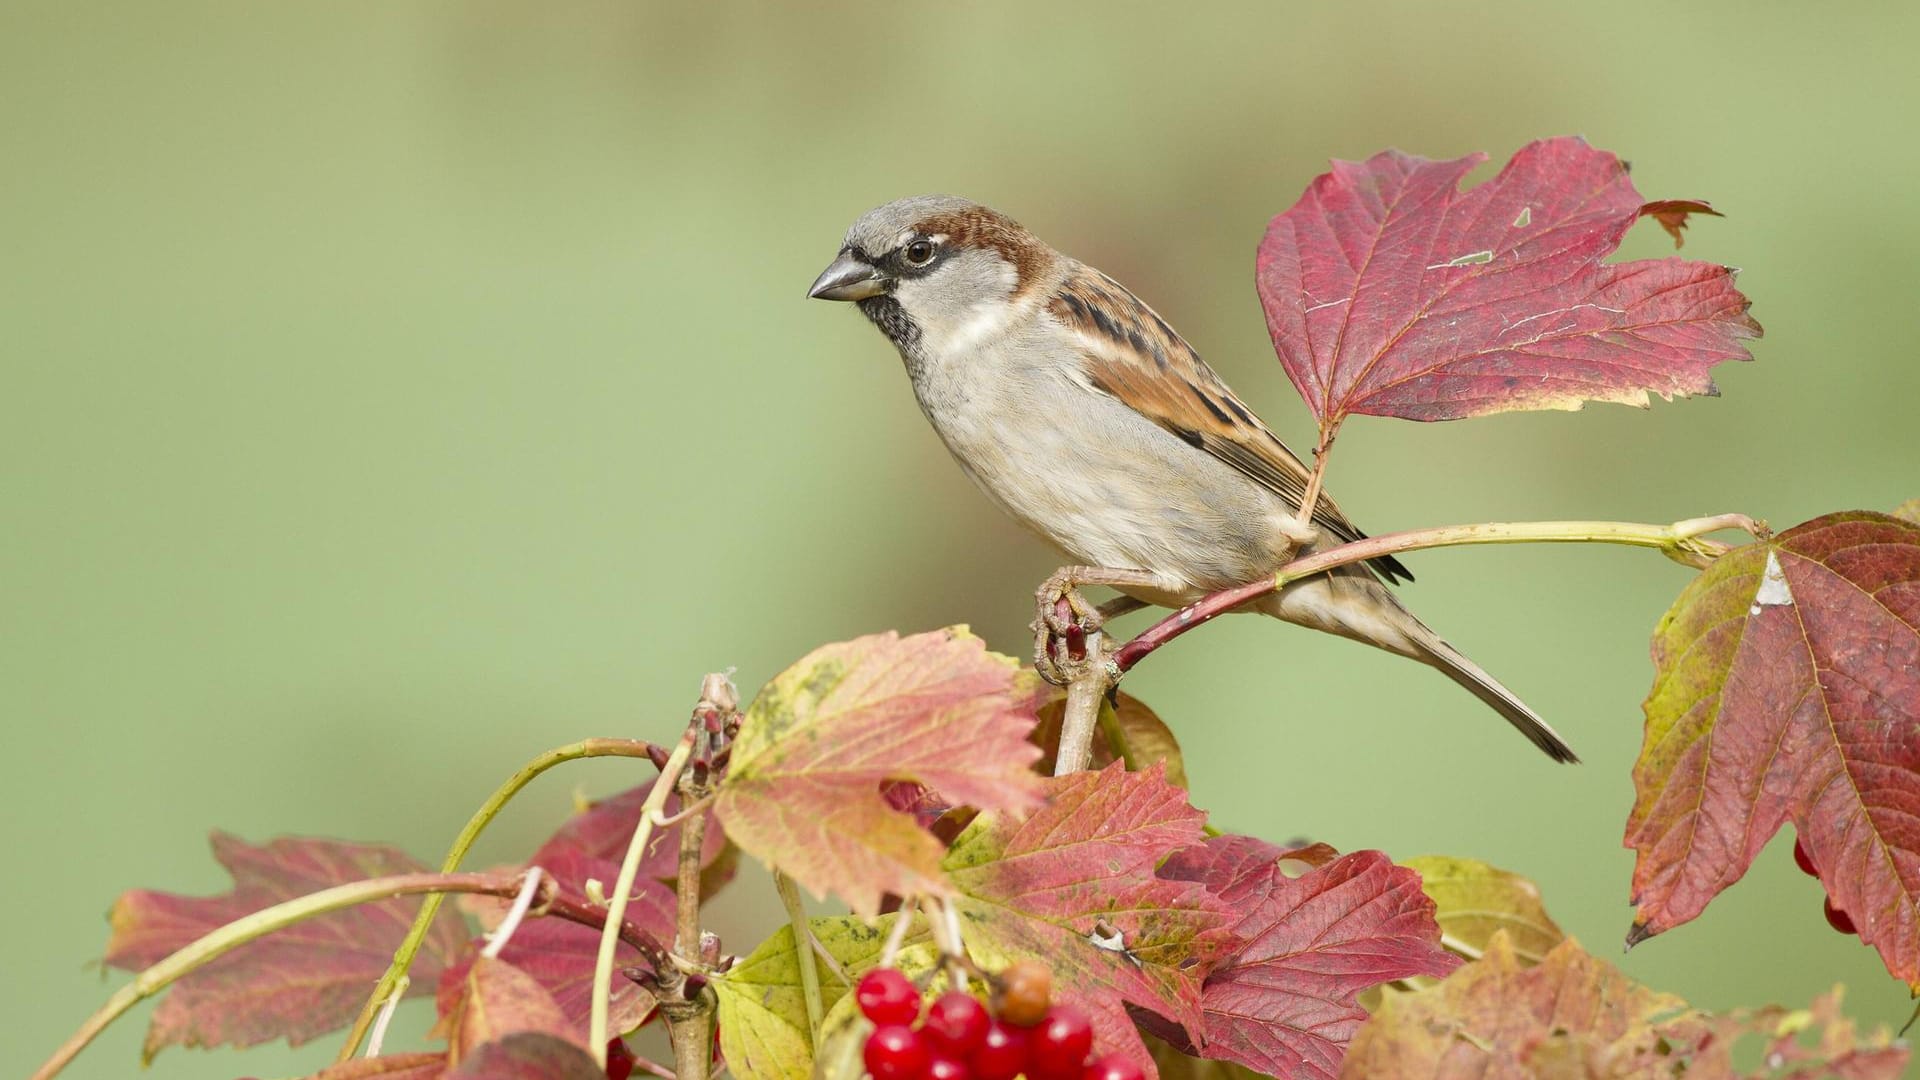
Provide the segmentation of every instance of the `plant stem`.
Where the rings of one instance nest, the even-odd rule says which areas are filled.
[[[1524,543],[1605,543],[1655,548],[1685,564],[1703,568],[1733,546],[1703,538],[1705,533],[1734,527],[1756,536],[1770,535],[1763,524],[1741,514],[1724,514],[1663,525],[1606,521],[1561,521],[1459,525],[1387,534],[1345,544],[1292,561],[1270,578],[1212,594],[1169,615],[1121,647],[1112,662],[1122,674],[1168,642],[1209,621],[1292,582],[1347,565],[1390,554],[1437,547]]]
[[[823,1015],[819,976],[813,946],[813,938],[801,895],[792,877],[776,869],[773,873],[775,884],[790,922],[809,1025],[809,1046],[817,1048]]]
[[[1075,671],[1068,684],[1054,771],[1056,777],[1087,769],[1091,759],[1091,740],[1107,693],[1120,674],[1109,658],[1106,634],[1097,631],[1086,634],[1086,653],[1084,661],[1074,661]]]
[[[598,1064],[604,1069],[607,1055],[610,989],[619,931],[643,854],[667,797],[673,792],[680,773],[693,749],[694,732],[690,729],[675,746],[643,804],[636,827],[620,869],[614,891],[610,897],[595,967],[591,1002],[590,1047]]]
[[[535,757],[498,787],[469,819],[443,859],[441,873],[453,873],[477,838],[503,807],[524,787],[543,772],[566,761],[605,756],[648,758],[654,747],[645,741],[607,738],[592,738],[554,748]],[[406,974],[428,932],[441,904],[441,894],[429,895],[388,967],[372,992],[335,1058],[340,1063],[353,1057],[384,1002],[391,996],[394,986]]]
[[[138,973],[131,982],[117,990],[33,1075],[33,1080],[47,1080],[57,1074],[108,1025],[139,1002],[163,990],[167,986],[234,949],[295,923],[361,904],[410,895],[459,892],[512,897],[521,887],[519,875],[426,873],[422,872],[347,883],[273,905],[221,926]]]
[[[707,813],[704,807],[697,806],[690,811],[682,809],[676,870],[676,886],[677,916],[674,952],[683,957],[698,957],[701,953],[700,913],[702,860]],[[689,801],[682,795],[682,807]]]
[[[1338,422],[1333,427],[1322,431],[1314,452],[1314,462],[1308,477],[1296,519],[1297,526],[1303,530],[1309,529],[1322,489],[1330,450],[1338,428]]]

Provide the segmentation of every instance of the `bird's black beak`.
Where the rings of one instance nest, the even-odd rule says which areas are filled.
[[[808,298],[842,301],[855,301],[878,295],[885,291],[887,279],[880,271],[850,251],[842,251],[836,259],[823,270],[808,290]]]

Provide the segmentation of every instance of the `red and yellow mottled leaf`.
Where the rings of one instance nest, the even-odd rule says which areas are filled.
[[[1227,960],[1208,973],[1202,995],[1202,1022],[1177,1048],[1206,1058],[1226,1060],[1287,1080],[1330,1080],[1337,1076],[1346,1045],[1368,1015],[1356,999],[1370,987],[1419,975],[1440,976],[1452,971],[1461,961],[1441,947],[1434,902],[1422,892],[1419,875],[1374,851],[1354,852],[1301,873],[1286,866],[1286,852],[1250,838],[1223,835],[1177,855],[1161,868],[1161,876],[1203,882],[1228,909],[1239,914]]]
[[[1830,897],[1897,977],[1920,990],[1920,525],[1869,511],[1825,516],[1721,557],[1684,591],[1654,636],[1655,685],[1645,703],[1646,737],[1634,774],[1638,795],[1624,837],[1637,854],[1633,885],[1636,920],[1630,944],[1687,922],[1740,876],[1781,825],[1791,820]]]
[[[1273,219],[1258,250],[1256,282],[1278,357],[1326,433],[1355,413],[1440,421],[1519,409],[1576,409],[1589,400],[1645,405],[1649,395],[1713,394],[1709,368],[1723,361],[1751,358],[1741,341],[1761,333],[1726,266],[1672,259],[1603,264],[1643,212],[1676,233],[1686,212],[1712,212],[1701,203],[1645,201],[1633,187],[1622,161],[1573,137],[1537,141],[1521,149],[1495,179],[1461,193],[1458,185],[1485,155],[1437,162],[1389,150],[1361,163],[1336,161],[1290,209]]]
[[[1768,1064],[1754,1076],[1782,1080],[1842,1076],[1865,1080],[1895,1080],[1904,1069],[1908,1052],[1882,1031],[1863,1041],[1837,1012],[1838,992],[1817,1002],[1814,1012],[1795,1015],[1776,1008],[1713,1017],[1691,1009],[1682,999],[1638,986],[1615,968],[1585,953],[1571,938],[1554,947],[1540,965],[1527,968],[1516,958],[1504,930],[1493,935],[1483,960],[1463,966],[1439,985],[1415,993],[1390,993],[1352,1042],[1339,1075],[1345,1080],[1528,1080],[1544,1077],[1735,1077],[1736,1046],[1744,1035],[1768,1039]],[[1819,1047],[1800,1047],[1792,1036],[1813,1022],[1823,1025]]]
[[[417,912],[420,898],[405,897],[358,906],[292,925],[242,947],[179,980],[155,1010],[143,1052],[149,1059],[166,1046],[252,1045],[282,1037],[295,1045],[349,1023],[359,1011],[371,986],[383,974]],[[396,848],[287,837],[256,847],[218,831],[211,838],[215,857],[233,876],[234,890],[215,897],[192,897],[142,890],[126,893],[114,905],[105,963],[128,970],[142,969],[225,924],[278,903],[352,881],[422,871],[426,868]],[[427,990],[464,943],[457,919],[443,915],[435,923],[413,966],[415,993]]]
[[[999,970],[1020,958],[1038,958],[1054,971],[1055,999],[1083,1008],[1094,1022],[1096,1052],[1123,1052],[1141,1061],[1148,1057],[1127,1008],[1134,1005],[1188,1029],[1200,1023],[1201,977],[1226,945],[1232,915],[1201,884],[1157,878],[1154,867],[1175,851],[1200,843],[1203,815],[1188,804],[1184,791],[1167,783],[1162,766],[1129,774],[1117,763],[1100,772],[1082,772],[1045,781],[1045,803],[1031,812],[982,814],[957,840],[944,864],[960,894],[952,900],[968,952],[987,970]]]
[[[766,685],[744,715],[727,776],[720,787],[714,809],[735,844],[820,895],[833,891],[862,915],[877,912],[883,894],[944,893],[951,891],[940,868],[942,845],[909,815],[890,808],[880,789],[885,781],[912,780],[932,789],[953,804],[1007,810],[1032,806],[1040,781],[1029,768],[1041,752],[1025,739],[1034,722],[1032,679],[1012,659],[992,654],[962,627],[902,638],[890,632],[817,649]]]

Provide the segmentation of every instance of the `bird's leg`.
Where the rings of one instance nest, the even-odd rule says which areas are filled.
[[[1309,524],[1302,523],[1291,517],[1284,516],[1275,522],[1275,529],[1288,544],[1286,551],[1281,555],[1284,562],[1303,556],[1319,539],[1319,531]]]
[[[1035,670],[1054,685],[1065,685],[1071,680],[1069,665],[1086,659],[1085,636],[1099,631],[1105,620],[1145,606],[1143,602],[1124,595],[1095,608],[1077,593],[1080,586],[1099,585],[1119,588],[1160,586],[1160,579],[1145,571],[1069,565],[1056,571],[1036,590],[1036,617],[1032,625],[1035,635]]]

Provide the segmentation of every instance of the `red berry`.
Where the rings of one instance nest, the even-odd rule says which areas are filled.
[[[932,1003],[922,1024],[922,1032],[933,1043],[963,1057],[980,1045],[986,1034],[990,1019],[983,1004],[965,991],[953,990],[943,994]]]
[[[1032,1080],[1078,1080],[1082,1066],[1091,1048],[1093,1036],[1089,1019],[1080,1011],[1069,1006],[1057,1006],[1050,1009],[1031,1035],[1028,1071]]]
[[[1144,1073],[1140,1066],[1131,1059],[1122,1054],[1114,1053],[1102,1057],[1087,1066],[1082,1075],[1082,1080],[1144,1080]]]
[[[1800,839],[1796,838],[1793,850],[1794,858],[1797,865],[1806,875],[1818,877],[1818,871]]]
[[[904,974],[895,969],[882,968],[870,971],[862,977],[856,988],[856,1000],[863,1015],[878,1025],[898,1024],[909,1025],[917,1018],[920,1011],[920,994]]]
[[[934,1050],[922,1075],[928,1080],[973,1080],[973,1072],[966,1061],[943,1050]]]
[[[624,1040],[618,1037],[608,1040],[607,1051],[606,1074],[609,1080],[628,1080],[635,1066],[635,1059]]]
[[[1824,905],[1825,918],[1833,929],[1843,934],[1852,935],[1857,933],[1857,928],[1846,912],[1836,907],[1831,900],[1827,899]]]
[[[876,1027],[864,1045],[863,1060],[873,1080],[921,1080],[927,1067],[929,1056],[927,1046],[915,1031],[903,1024],[886,1024]]]
[[[1030,1039],[1028,1030],[1005,1022],[999,1018],[992,1018],[989,1023],[983,1038],[971,1055],[970,1061],[975,1080],[1013,1080],[1026,1066]]]

